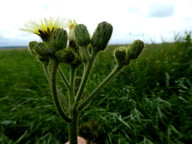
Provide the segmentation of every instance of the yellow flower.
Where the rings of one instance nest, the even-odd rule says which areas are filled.
[[[68,37],[70,41],[76,41],[74,30],[77,25],[76,21],[74,20],[69,20],[69,27],[68,25],[69,30]]]
[[[76,21],[74,20],[69,20],[69,26],[68,26],[70,30],[73,30],[77,25]]]
[[[22,28],[21,30],[36,34],[41,37],[42,40],[44,41],[48,41],[50,37],[54,30],[55,30],[59,28],[64,28],[64,29],[70,26],[71,24],[69,20],[65,19],[58,18],[54,18],[50,17],[49,19],[41,19],[40,22],[29,21],[28,24],[24,24],[25,28]]]

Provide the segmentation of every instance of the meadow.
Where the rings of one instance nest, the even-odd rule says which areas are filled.
[[[184,37],[177,40],[173,43],[151,44],[146,44],[145,48],[139,58],[131,63],[129,67],[122,69],[119,73],[100,93],[81,114],[80,123],[80,135],[84,137],[92,136],[97,144],[190,144],[192,141],[192,43],[190,33]],[[0,144],[64,144],[67,140],[68,136],[66,123],[59,118],[53,105],[48,84],[46,79],[43,73],[42,66],[33,56],[31,56],[27,49],[11,49],[7,50],[0,50]],[[95,66],[88,82],[87,92],[91,91],[97,84],[105,78],[105,77],[115,65],[115,61],[113,57],[113,50],[120,45],[111,45],[98,56],[100,63],[95,62]],[[82,129],[86,125],[90,125],[90,130]],[[96,129],[93,125],[97,125]]]

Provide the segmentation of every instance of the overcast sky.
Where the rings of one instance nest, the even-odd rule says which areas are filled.
[[[38,20],[42,18],[48,18],[51,16],[64,18],[75,19],[78,23],[82,23],[86,25],[90,31],[91,35],[99,22],[106,21],[112,24],[114,29],[112,37],[110,41],[112,43],[128,43],[136,39],[140,39],[146,42],[161,42],[162,40],[167,41],[173,41],[174,35],[179,32],[190,31],[192,30],[192,0],[6,0],[2,0],[0,7],[0,46],[5,45],[27,45],[29,41],[36,40],[40,40],[38,36],[24,32],[19,30],[26,23],[30,20]]]

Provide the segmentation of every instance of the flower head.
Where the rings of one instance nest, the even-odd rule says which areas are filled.
[[[69,20],[69,27],[68,25],[69,30],[68,37],[69,35],[69,40],[72,41],[76,41],[75,34],[74,30],[77,25],[78,25],[75,20]]]
[[[66,28],[70,26],[70,25],[69,21],[65,19],[55,18],[50,17],[49,19],[44,19],[40,20],[40,22],[29,21],[28,24],[24,24],[25,28],[22,28],[21,30],[36,34],[41,37],[42,40],[44,41],[48,41],[50,37],[54,30],[58,29],[59,28]]]
[[[74,20],[69,20],[69,26],[68,26],[70,30],[72,30],[77,26],[77,22]]]

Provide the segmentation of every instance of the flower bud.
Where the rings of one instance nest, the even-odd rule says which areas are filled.
[[[82,59],[78,56],[80,55],[75,54],[75,59],[71,65],[75,67],[77,67],[82,63]]]
[[[71,48],[76,52],[80,51],[79,50],[79,47],[75,41],[71,40],[69,40],[69,48]]]
[[[99,23],[95,31],[91,40],[91,43],[93,47],[96,51],[103,50],[105,49],[109,41],[112,34],[113,29],[112,25],[106,22],[103,22]]]
[[[75,55],[73,50],[71,49],[63,49],[65,50],[61,50],[57,51],[56,56],[59,62],[63,62],[67,64],[69,64],[73,63],[73,62],[75,59]]]
[[[117,63],[119,66],[123,66],[129,63],[127,60],[127,53],[125,48],[124,47],[120,47],[116,49],[115,48],[114,54],[115,60],[116,58]]]
[[[36,49],[36,45],[39,43],[36,41],[33,41],[29,42],[29,43],[28,47],[31,54],[33,55],[37,55]]]
[[[81,24],[80,24],[76,26],[75,29],[75,33],[76,41],[79,46],[87,46],[90,42],[90,38],[89,33],[85,25]]]
[[[135,40],[134,42],[129,45],[127,53],[128,59],[136,59],[140,54],[144,47],[144,45],[143,41],[139,40]]]
[[[51,49],[55,52],[66,47],[67,43],[67,32],[64,30],[60,28],[59,28],[55,30],[52,35],[49,42],[50,46]]]
[[[35,49],[36,54],[42,57],[45,57],[49,55],[47,43],[45,42],[41,42],[36,44]]]

